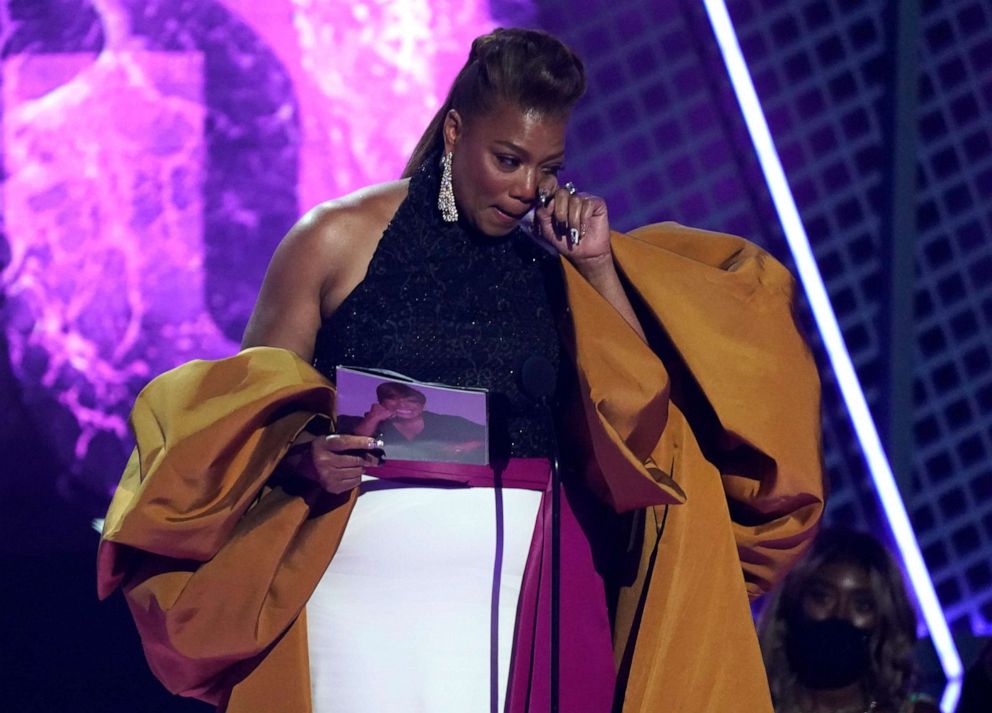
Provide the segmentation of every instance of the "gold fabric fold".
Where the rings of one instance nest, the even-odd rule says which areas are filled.
[[[329,417],[333,410],[333,390],[323,377],[290,351],[256,347],[224,360],[192,362],[156,378],[140,394],[130,418],[138,443],[109,509],[98,554],[98,586],[101,597],[122,586],[153,672],[172,691],[220,704],[231,688],[265,658],[288,658],[273,647],[305,654],[296,663],[296,679],[306,675],[305,630],[297,628],[285,645],[282,639],[299,615],[339,543],[354,498],[337,498],[311,491],[291,493],[268,482],[291,442],[315,415]],[[307,685],[300,695],[310,705]]]
[[[574,451],[589,454],[581,468],[591,489],[618,512],[635,510],[635,571],[621,589],[614,626],[616,658],[625,682],[623,713],[772,711],[747,599],[765,591],[799,555],[814,532],[822,508],[818,383],[812,359],[796,329],[791,312],[793,282],[787,271],[759,249],[739,238],[664,223],[613,236],[614,256],[650,338],[646,343],[567,261],[562,261],[569,312],[569,340],[578,379]],[[212,701],[231,713],[310,711],[304,606],[339,544],[354,500],[294,489],[271,477],[290,443],[312,418],[331,415],[335,393],[323,377],[291,352],[259,347],[216,362],[192,362],[157,378],[140,395],[131,418],[138,444],[110,507],[97,560],[101,597],[122,586],[153,670],[171,691]]]
[[[748,604],[781,577],[813,537],[823,506],[820,442],[819,382],[812,356],[797,329],[792,315],[793,281],[787,270],[755,246],[737,237],[692,229],[669,223],[613,235],[614,258],[642,315],[650,346],[568,264],[564,269],[574,332],[574,350],[589,438],[596,457],[586,470],[591,483],[618,511],[646,507],[646,517],[636,519],[642,544],[636,576],[621,589],[614,630],[616,660],[625,680],[623,713],[658,711],[772,711]]]
[[[795,281],[787,269],[758,247],[738,237],[666,223],[642,228],[614,240],[616,260],[672,342],[719,425],[718,432],[700,440],[706,456],[720,471],[733,519],[734,534],[752,598],[765,592],[784,574],[811,539],[823,508],[820,412],[820,382],[813,357],[796,325],[793,310]]]

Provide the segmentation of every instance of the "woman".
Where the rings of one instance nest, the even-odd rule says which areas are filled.
[[[763,252],[738,238],[671,225],[648,226],[628,235],[611,232],[604,200],[559,183],[569,111],[584,91],[582,64],[573,53],[545,32],[500,29],[479,39],[407,166],[408,179],[372,187],[309,212],[277,248],[238,356],[216,362],[194,362],[156,380],[140,395],[132,419],[139,445],[108,514],[100,556],[101,594],[123,584],[154,671],[172,690],[217,702],[230,711],[326,709],[347,697],[356,706],[383,706],[378,695],[399,686],[406,711],[449,705],[446,693],[481,674],[458,670],[459,663],[492,653],[481,688],[489,710],[548,710],[544,492],[553,436],[518,377],[525,358],[537,354],[553,366],[565,475],[561,710],[771,710],[747,601],[765,591],[802,550],[820,515],[818,384],[812,360],[792,322],[792,276]],[[407,477],[378,464],[373,438],[332,431],[333,391],[327,382],[336,364],[386,367],[422,380],[489,389],[494,470],[460,488],[366,489],[363,476]],[[391,601],[355,616],[346,613],[374,597],[376,588],[348,589],[369,577],[388,584],[410,569],[395,550],[410,545],[389,513],[373,507],[382,491],[419,504],[412,510],[458,545],[479,531],[504,533],[503,574],[492,576],[493,629],[467,636],[443,616],[463,603],[446,600],[432,612],[445,634],[411,633],[403,622],[374,626]],[[407,552],[438,578],[434,592],[450,589],[444,542]],[[441,691],[400,677],[399,669],[421,660],[432,663],[412,677],[438,680]],[[519,226],[531,210],[537,227],[533,241]],[[506,528],[486,520],[495,498]],[[455,647],[438,655],[430,645],[450,637]],[[430,581],[410,585],[414,592],[428,592]]]
[[[842,530],[824,531],[815,541],[808,556],[787,576],[781,589],[773,595],[761,620],[761,642],[776,710],[780,713],[843,713],[849,711],[873,711],[877,713],[937,712],[937,706],[911,695],[915,674],[913,652],[916,636],[916,622],[899,569],[885,548],[872,535]]]
[[[486,430],[484,426],[458,415],[435,413],[426,409],[427,397],[423,392],[404,383],[387,381],[376,385],[376,399],[363,416],[337,415],[336,432],[374,437],[381,440],[382,453],[391,459],[475,463],[485,463]]]

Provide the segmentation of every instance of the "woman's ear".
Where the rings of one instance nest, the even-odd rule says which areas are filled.
[[[455,109],[450,109],[445,117],[443,128],[444,150],[445,154],[452,152],[464,129],[464,125],[460,115]]]

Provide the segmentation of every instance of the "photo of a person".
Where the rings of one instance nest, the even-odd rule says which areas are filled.
[[[484,426],[462,416],[432,412],[426,409],[427,396],[421,391],[401,382],[387,381],[376,386],[377,401],[372,403],[363,416],[339,415],[337,425],[338,432],[377,438],[383,440],[385,457],[394,460],[415,460],[483,464],[487,464],[486,431]]]

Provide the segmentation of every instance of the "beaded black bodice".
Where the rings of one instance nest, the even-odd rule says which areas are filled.
[[[476,234],[456,223],[444,223],[436,206],[439,178],[436,161],[429,159],[410,180],[409,193],[386,229],[370,263],[366,277],[323,324],[317,336],[313,360],[316,368],[332,379],[337,365],[390,369],[418,380],[489,389],[492,458],[545,456],[549,454],[550,436],[537,406],[521,391],[519,369],[529,355],[542,355],[558,370],[560,352],[553,304],[557,304],[560,277],[557,258],[546,253],[518,228],[503,239]]]

